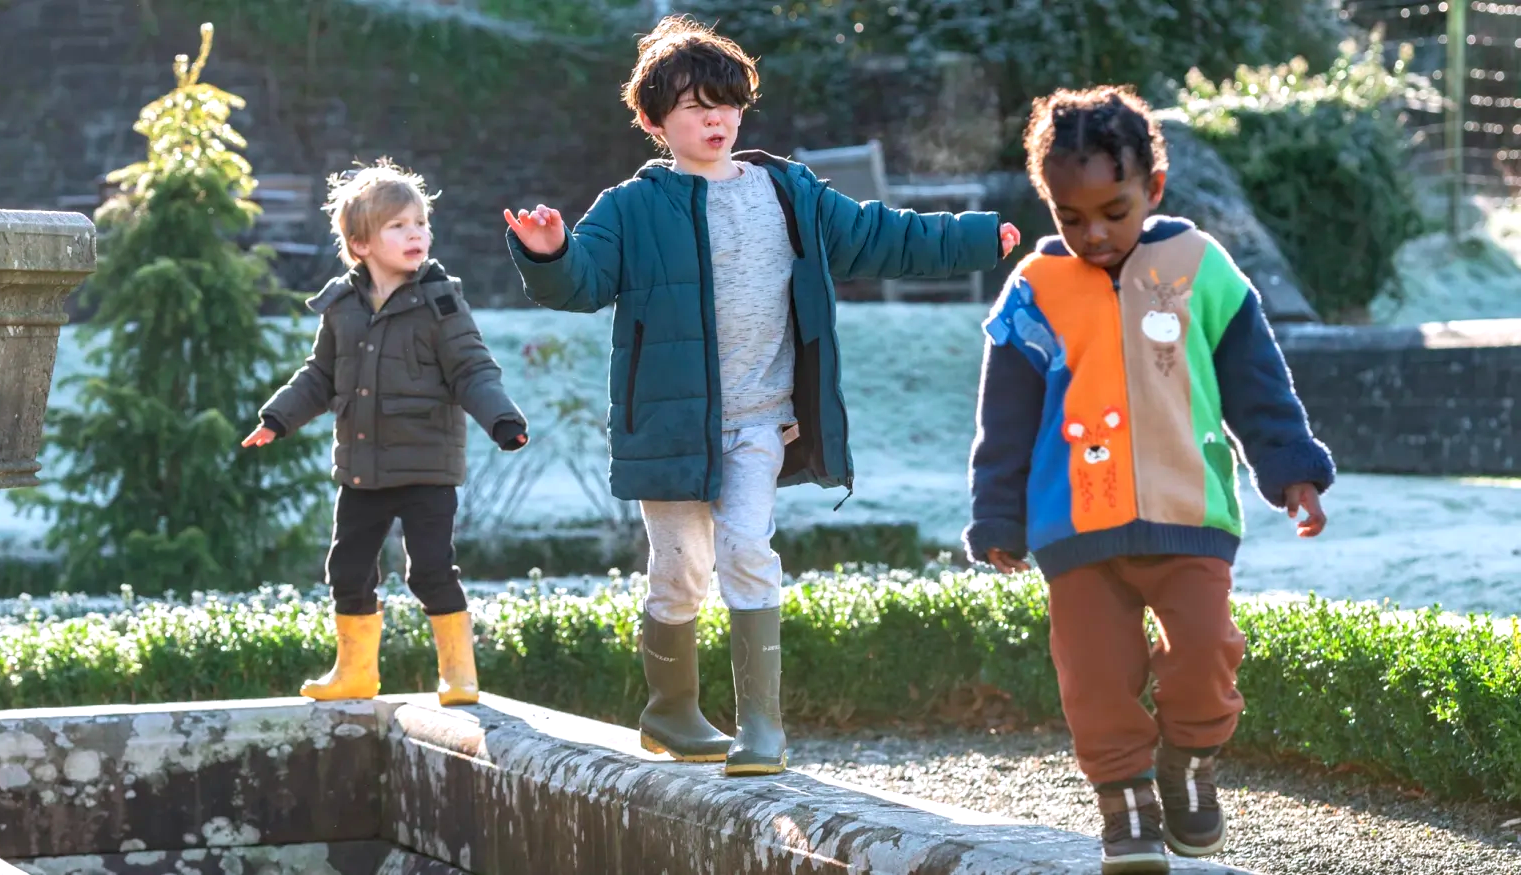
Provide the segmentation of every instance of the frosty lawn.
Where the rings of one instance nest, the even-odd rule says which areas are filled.
[[[1467,482],[1441,479],[1344,474],[1326,502],[1332,523],[1319,541],[1300,542],[1288,521],[1250,494],[1244,496],[1249,531],[1240,556],[1238,586],[1244,592],[1316,593],[1332,599],[1393,599],[1407,608],[1437,603],[1450,610],[1521,614],[1521,481]],[[851,412],[851,437],[857,472],[856,494],[836,513],[831,510],[845,491],[798,487],[781,492],[777,519],[784,528],[824,522],[914,521],[928,542],[955,545],[968,514],[966,472],[981,351],[979,325],[985,305],[841,304],[840,320],[845,392]],[[478,311],[480,326],[505,370],[508,389],[538,430],[549,424],[548,401],[563,394],[568,376],[600,405],[605,404],[606,350],[612,314],[588,316],[535,310]],[[594,515],[593,506],[565,465],[555,464],[533,488],[513,525],[583,519]],[[595,352],[580,359],[573,374],[528,378],[521,349],[550,335],[582,343]],[[36,538],[41,521],[18,518],[0,498],[0,537]],[[73,329],[64,329],[55,381],[84,365]],[[582,465],[605,490],[606,449],[600,440],[589,441]],[[487,460],[496,450],[477,428],[471,434],[472,459]],[[50,403],[69,404],[69,392],[57,391]],[[307,428],[331,428],[326,416]]]

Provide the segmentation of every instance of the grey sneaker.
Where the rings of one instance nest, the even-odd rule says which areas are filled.
[[[1217,800],[1214,756],[1198,756],[1169,746],[1164,743],[1157,760],[1157,784],[1164,807],[1164,830],[1167,844],[1177,855],[1195,858],[1214,854],[1223,849],[1227,839],[1226,817]]]
[[[1148,784],[1138,787],[1099,791],[1099,806],[1104,819],[1102,869],[1103,875],[1164,875],[1171,870],[1163,835],[1162,810],[1154,786]]]

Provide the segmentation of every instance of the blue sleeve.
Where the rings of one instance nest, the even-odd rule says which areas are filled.
[[[506,234],[510,250],[523,281],[526,296],[539,305],[550,309],[591,313],[611,305],[619,294],[621,271],[621,219],[611,189],[603,192],[567,237],[566,242],[559,253],[548,257],[527,251],[510,228]]]
[[[1259,494],[1273,507],[1284,508],[1286,488],[1297,483],[1311,483],[1322,493],[1334,482],[1335,468],[1329,450],[1313,436],[1303,407],[1294,390],[1289,370],[1261,307],[1259,296],[1254,289],[1248,289],[1242,304],[1221,335],[1213,356],[1226,424],[1240,442]]]
[[[828,187],[823,191],[822,220],[830,272],[841,279],[914,277],[939,278],[995,269],[1001,256],[998,213],[984,212],[952,214],[946,212],[928,213],[892,209],[877,201],[860,203]]]
[[[1045,391],[1045,378],[1016,346],[990,340],[986,344],[979,390],[976,434],[972,447],[970,461],[972,520],[963,535],[964,548],[971,561],[985,561],[989,550],[997,547],[1020,559],[1028,553],[1026,534],[1027,486],[1035,443],[1040,429]]]

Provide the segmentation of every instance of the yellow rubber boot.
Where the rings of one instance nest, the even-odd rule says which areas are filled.
[[[468,610],[453,613],[431,616],[438,658],[439,676],[438,695],[440,703],[445,706],[475,704],[479,697],[477,674],[473,650],[473,620]]]
[[[337,656],[334,667],[320,679],[305,681],[300,692],[302,696],[321,701],[352,699],[369,699],[378,694],[380,686],[378,659],[383,614],[378,612],[371,615],[353,615],[335,614],[337,637]]]

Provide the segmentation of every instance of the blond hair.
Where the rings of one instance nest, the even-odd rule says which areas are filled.
[[[351,268],[360,262],[351,249],[351,241],[369,242],[386,223],[410,206],[416,205],[427,219],[437,194],[428,195],[423,176],[403,170],[389,158],[381,157],[373,165],[332,175],[327,179],[329,194],[323,209],[331,215],[331,228],[342,262]]]

